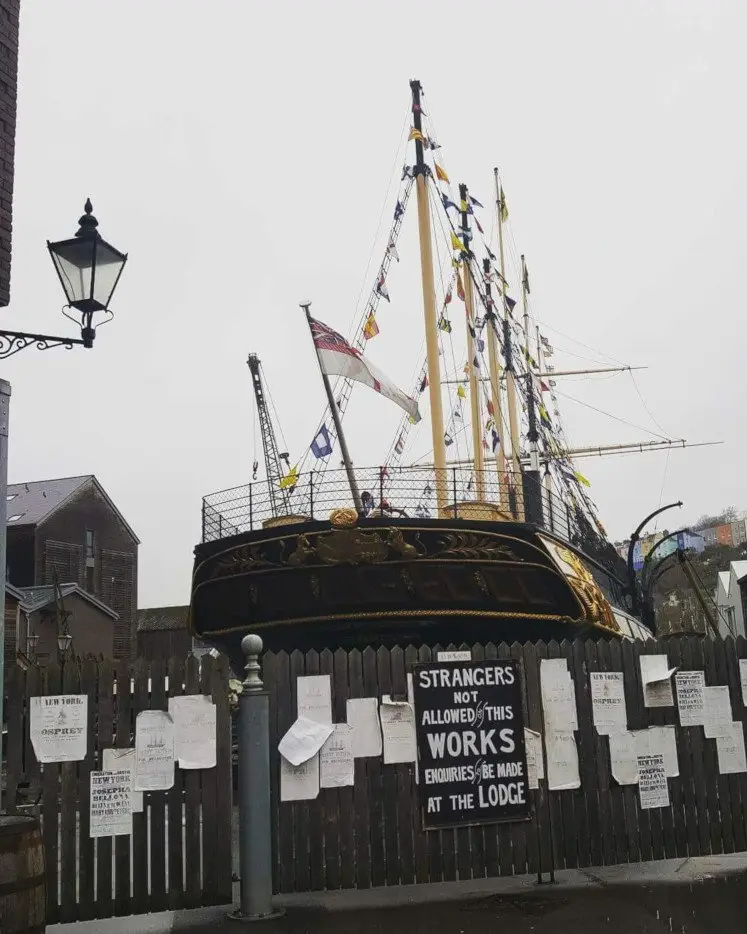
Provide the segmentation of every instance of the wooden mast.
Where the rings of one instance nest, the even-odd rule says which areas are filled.
[[[485,278],[489,362],[492,415],[498,440],[498,444],[494,452],[499,484],[499,504],[504,507],[507,502],[507,479],[505,467],[505,462],[501,397],[501,378],[497,347],[496,330],[498,326],[498,322],[492,297],[490,279],[490,259],[486,257],[483,262],[483,270]]]
[[[435,476],[436,499],[439,516],[445,515],[447,496],[446,461],[439,355],[435,287],[434,282],[430,214],[422,137],[421,86],[419,80],[412,80],[410,84],[412,95],[413,124],[420,137],[415,139],[416,159],[415,170],[421,262],[421,271],[427,357],[427,365]]]
[[[484,478],[484,452],[482,443],[483,431],[477,368],[475,364],[477,353],[475,337],[474,293],[470,262],[471,252],[469,244],[470,238],[468,215],[468,188],[463,182],[459,187],[461,215],[461,231],[464,250],[461,254],[461,270],[457,269],[457,276],[462,275],[467,319],[467,354],[468,358],[473,456],[476,484],[476,498],[480,501],[485,499]]]
[[[503,329],[507,379],[506,378],[509,425],[511,440],[512,473],[515,487],[521,483],[520,442],[516,382],[512,350],[512,339],[510,323],[510,313],[506,297],[506,275],[503,230],[503,214],[505,210],[504,197],[498,174],[498,169],[494,168],[499,246],[500,272],[502,277],[501,288],[503,299]],[[521,522],[524,518],[523,495],[516,495],[516,516]]]

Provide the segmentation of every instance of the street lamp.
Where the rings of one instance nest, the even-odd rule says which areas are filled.
[[[127,260],[127,256],[101,238],[97,229],[99,221],[93,216],[91,200],[87,198],[79,224],[79,229],[73,238],[54,242],[46,242],[67,301],[62,313],[80,327],[80,338],[0,330],[0,359],[6,358],[33,344],[40,350],[61,346],[71,350],[74,344],[91,349],[95,336],[96,327],[114,317],[109,305]],[[79,318],[67,312],[67,307],[79,312]],[[103,319],[95,323],[96,314],[104,314]]]
[[[71,647],[73,639],[72,635],[65,630],[64,630],[57,635],[57,645],[61,661],[64,661]]]
[[[75,345],[92,348],[97,326],[113,318],[109,305],[128,257],[102,239],[97,229],[99,223],[93,215],[91,201],[87,198],[79,225],[79,229],[72,239],[46,243],[67,301],[62,313],[80,327],[80,338],[0,330],[0,359],[4,359],[32,345],[41,351],[60,346],[70,349]],[[7,539],[7,478],[9,403],[12,386],[5,380],[0,378],[0,613],[4,613]],[[0,625],[0,735],[4,724],[4,630]],[[61,653],[68,651],[73,638],[66,631],[58,637],[58,648]],[[80,318],[68,313],[67,308],[78,311]],[[103,319],[95,323],[96,314],[103,314]]]

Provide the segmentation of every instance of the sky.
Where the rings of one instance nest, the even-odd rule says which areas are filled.
[[[315,315],[347,334],[358,317],[382,254],[404,153],[411,78],[420,78],[451,181],[465,181],[485,205],[484,226],[490,230],[493,166],[499,166],[510,210],[510,236],[531,269],[532,308],[564,369],[616,361],[645,368],[635,373],[558,383],[565,395],[613,414],[620,422],[561,397],[564,425],[575,446],[652,439],[653,434],[722,446],[579,461],[610,536],[620,539],[659,503],[684,500],[669,528],[731,504],[747,508],[740,469],[747,452],[743,434],[745,321],[742,267],[747,209],[747,131],[741,117],[747,65],[743,52],[747,7],[741,0],[550,0],[487,2],[248,2],[244,0],[25,0],[21,21],[11,304],[1,312],[7,329],[76,333],[59,311],[64,300],[44,243],[73,235],[86,197],[91,197],[102,235],[130,257],[112,304],[115,320],[100,330],[93,350],[27,351],[2,363],[1,374],[12,383],[9,481],[95,473],[140,538],[139,606],[187,603],[194,546],[200,539],[201,497],[249,481],[256,443],[247,352],[259,353],[292,459],[304,454],[323,408],[323,392],[299,302],[310,298]],[[392,303],[382,310],[371,359],[407,390],[420,361],[422,306],[414,197],[405,218],[398,264],[388,280]],[[347,412],[348,439],[356,464],[378,464],[389,446],[400,416],[391,403],[361,388]]]

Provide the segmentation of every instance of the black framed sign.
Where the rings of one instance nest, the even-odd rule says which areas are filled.
[[[413,680],[419,772],[419,790],[424,830],[473,824],[525,820],[531,817],[522,706],[521,668],[517,661],[495,659],[475,662],[431,663],[413,666]]]

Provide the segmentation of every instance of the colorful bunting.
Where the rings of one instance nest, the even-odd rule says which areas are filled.
[[[441,148],[441,145],[436,142],[436,140],[431,137],[428,141],[429,148],[433,151],[434,151]]]
[[[452,290],[450,285],[444,299],[444,305],[448,305],[452,300]]]
[[[451,333],[452,329],[452,325],[448,318],[444,315],[442,315],[439,320],[438,325],[439,329],[447,333]]]
[[[332,452],[333,448],[331,440],[326,425],[323,425],[311,443],[311,450],[315,457],[319,459],[329,456]]]
[[[464,386],[460,385],[459,385],[457,389],[457,396],[461,399],[465,399],[466,397],[466,391]]]
[[[471,195],[469,195],[469,200],[471,203],[473,205],[480,208],[483,208],[484,206],[478,199]]]
[[[297,483],[298,479],[298,465],[295,465],[290,469],[288,474],[280,480],[278,485],[280,489],[293,489]]]
[[[410,177],[414,177],[413,167],[405,164],[402,171],[401,182]]]
[[[395,444],[394,449],[397,454],[400,455],[402,454],[404,447],[404,441],[403,436],[401,433]]]
[[[509,314],[512,313],[516,305],[516,301],[511,298],[509,295],[504,295],[505,302],[509,312]]]
[[[422,392],[421,393],[427,388],[428,384],[428,378],[427,374],[425,374],[422,379],[419,388],[419,392]]]
[[[457,287],[457,294],[460,300],[465,301],[465,294],[463,286],[461,277],[459,273],[457,273],[456,281]]]
[[[462,242],[456,234],[452,230],[451,235],[451,244],[453,249],[465,253],[467,252],[466,248]]]
[[[499,436],[496,430],[492,428],[491,432],[492,444],[492,450],[494,454],[499,447],[500,441]]]
[[[401,261],[393,239],[389,243],[387,249],[387,253],[398,262]]]
[[[451,183],[448,175],[443,168],[441,168],[438,164],[434,162],[434,166],[436,173],[437,178],[439,181],[443,181],[447,183]]]
[[[445,209],[447,211],[452,208],[456,211],[458,211],[458,208],[455,202],[450,199],[446,193],[442,192],[441,195],[442,202]]]
[[[494,407],[492,402],[489,398],[487,401],[487,411],[490,416],[494,418],[495,414]]]
[[[587,488],[591,486],[590,481],[578,471],[574,469],[573,475],[576,480]]]
[[[390,298],[385,282],[384,276],[382,274],[377,283],[376,290],[377,294],[384,298],[388,302],[390,302]]]
[[[504,224],[508,220],[509,216],[504,192],[501,185],[500,191],[499,202],[501,220]]]
[[[421,142],[425,142],[425,139],[421,131],[413,127],[410,131],[408,138],[408,141],[416,140]]]
[[[394,221],[398,220],[404,213],[404,208],[400,201],[398,200],[395,207],[394,214]]]
[[[366,340],[370,340],[379,334],[379,329],[373,312],[371,312],[366,321],[363,330],[363,335]]]
[[[484,231],[478,219],[475,216],[474,221],[476,226],[480,233],[484,235]]]
[[[540,385],[541,391],[545,392],[549,392],[550,388],[544,381],[540,380]]]
[[[447,433],[445,433],[444,438],[444,443],[447,447],[453,444],[453,438]]]

